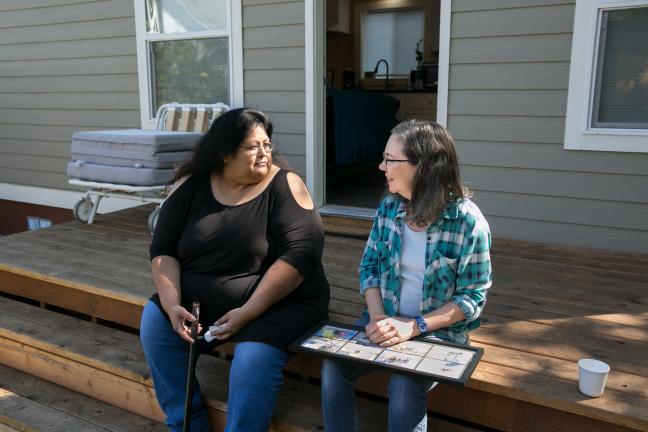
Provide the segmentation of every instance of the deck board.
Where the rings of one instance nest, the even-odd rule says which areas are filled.
[[[0,412],[7,418],[19,423],[26,422],[33,427],[40,426],[38,430],[59,431],[79,430],[88,431],[97,429],[106,432],[162,432],[167,430],[164,425],[117,408],[49,382],[8,367],[0,365],[0,391],[10,392],[12,398],[18,401],[23,410],[16,410],[4,400],[0,404]],[[60,423],[69,419],[75,419],[77,428],[73,428],[70,424]],[[56,419],[57,423],[52,425],[51,421]]]
[[[474,343],[487,349],[485,356],[468,386],[474,389],[484,386],[505,396],[560,409],[560,401],[570,401],[573,412],[639,429],[648,427],[648,309],[648,276],[644,270],[648,262],[648,255],[600,250],[589,250],[494,238],[492,254],[494,281],[483,316],[483,325],[472,336]],[[137,327],[140,317],[119,309],[120,301],[137,312],[154,290],[149,271],[148,248],[151,240],[145,223],[152,207],[144,206],[108,215],[98,215],[94,226],[71,222],[40,231],[19,234],[0,238],[0,290],[33,298],[52,290],[46,301],[106,319],[113,317],[123,324]],[[367,221],[325,218],[327,233],[323,261],[332,288],[331,319],[351,323],[364,306],[358,291],[357,266],[361,257],[370,225]],[[608,362],[612,368],[605,396],[595,399],[584,398],[576,388],[576,361],[584,357],[595,357]],[[113,298],[115,305],[92,304],[103,296]],[[44,283],[27,282],[25,275],[44,278]],[[76,303],[74,299],[84,290],[91,294]]]

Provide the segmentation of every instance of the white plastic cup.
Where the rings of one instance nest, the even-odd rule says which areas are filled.
[[[589,397],[598,397],[603,394],[610,368],[607,364],[601,361],[593,359],[582,359],[578,361],[579,371],[579,388],[580,392]]]

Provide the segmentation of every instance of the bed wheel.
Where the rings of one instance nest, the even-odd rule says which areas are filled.
[[[148,225],[149,231],[152,235],[153,234],[157,223],[160,211],[160,207],[156,207],[156,208],[149,216],[148,221]]]
[[[86,223],[88,222],[92,213],[93,205],[92,201],[85,197],[75,203],[73,207],[73,214],[75,219],[81,222]]]

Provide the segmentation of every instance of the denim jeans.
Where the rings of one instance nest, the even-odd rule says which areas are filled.
[[[359,378],[373,369],[360,363],[356,364],[325,359],[322,366],[322,400],[325,428],[326,432],[351,432],[356,430],[354,384]],[[417,377],[393,373],[390,377],[388,388],[388,432],[396,432],[427,431],[427,394],[435,386],[436,382]],[[355,324],[364,327],[369,321],[369,316],[364,312]]]
[[[236,345],[229,375],[228,409],[226,431],[268,431],[278,392],[283,382],[282,369],[288,358],[288,353],[265,343],[255,342],[243,342]],[[164,316],[157,305],[149,301],[145,306],[141,321],[140,336],[148,364],[151,372],[157,399],[166,417],[166,425],[174,432],[182,430],[189,349],[189,345],[174,332],[169,321]],[[199,384],[196,380],[192,402],[192,411],[191,432],[201,432],[210,431],[206,409],[203,404]]]

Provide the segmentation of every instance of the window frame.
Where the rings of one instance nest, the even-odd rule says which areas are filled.
[[[399,11],[415,9],[422,9],[424,14],[424,30],[422,46],[424,50],[427,46],[428,40],[426,9],[424,0],[377,0],[373,2],[359,3],[355,5],[355,28],[359,30],[356,33],[355,44],[356,52],[360,54],[357,57],[356,69],[359,73],[358,79],[364,78],[364,30],[365,26],[364,19],[366,13],[377,12],[382,12]],[[396,76],[395,78],[405,78],[409,79],[409,77]],[[390,79],[393,77],[390,72]]]
[[[172,33],[150,34],[146,33],[146,9],[145,2],[141,0],[134,0],[134,5],[136,34],[140,111],[141,129],[155,129],[156,119],[151,114],[153,99],[152,87],[153,83],[151,52],[149,48],[149,43],[161,41],[188,40],[224,37],[228,37],[229,106],[243,106],[243,72],[242,49],[242,25],[241,0],[226,0],[228,20],[227,30],[203,31],[180,33]]]
[[[640,7],[648,7],[648,0],[577,0],[576,4],[572,44],[565,130],[565,139],[564,148],[570,150],[580,150],[626,152],[648,153],[648,129],[633,129],[592,127],[593,105],[596,101],[596,76],[598,61],[601,17],[603,11],[635,8]]]

